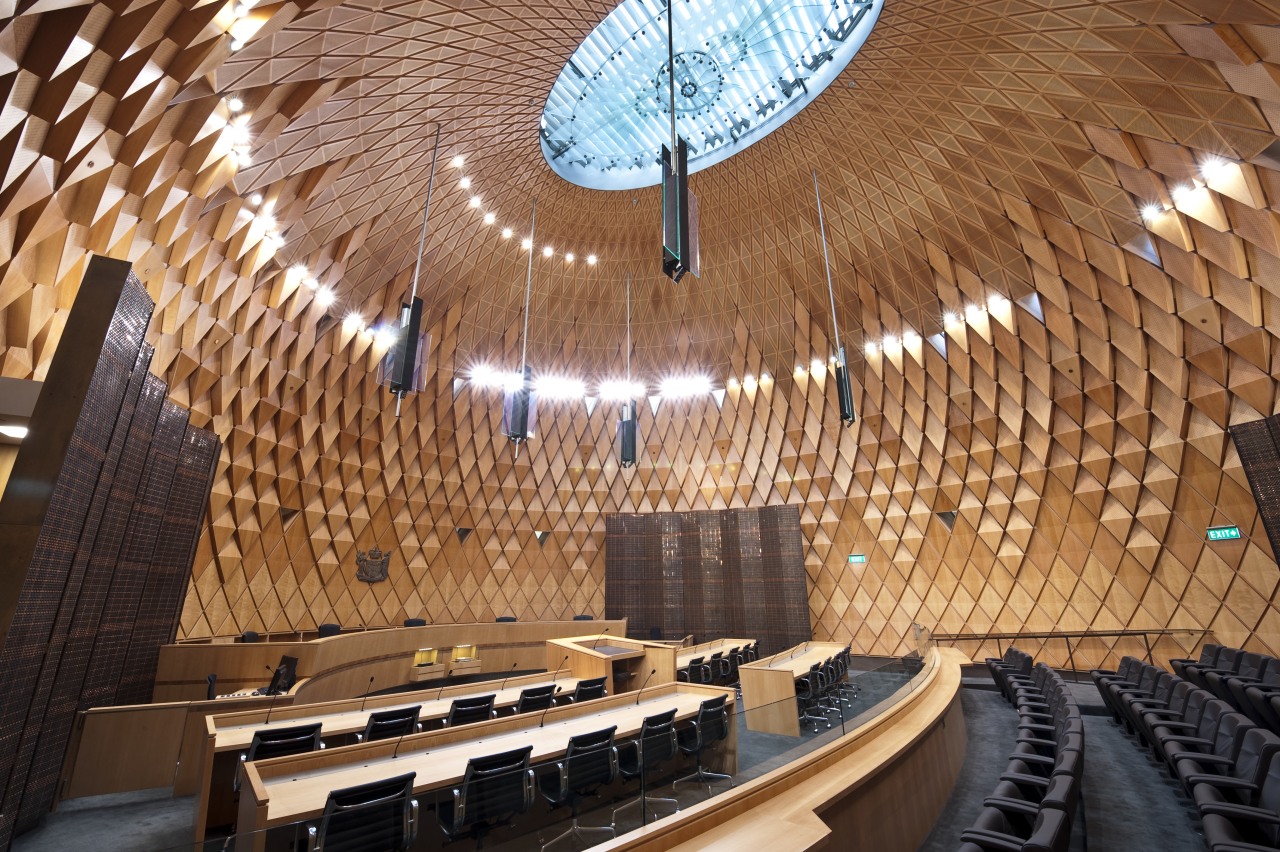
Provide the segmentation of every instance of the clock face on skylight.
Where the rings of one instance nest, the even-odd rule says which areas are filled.
[[[674,63],[668,63],[667,9],[664,0],[624,0],[588,36],[570,58],[550,92],[541,121],[541,149],[554,171],[575,184],[596,189],[632,189],[661,183],[660,148],[671,141],[671,68],[674,64],[676,132],[688,143],[690,172],[711,166],[754,143],[786,122],[827,87],[863,45],[879,17],[884,0],[828,0],[808,3],[761,0],[674,0]]]

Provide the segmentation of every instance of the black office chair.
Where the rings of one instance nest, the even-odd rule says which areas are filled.
[[[517,622],[517,618],[513,616],[500,616],[495,619],[495,623],[506,623]]]
[[[256,643],[260,641],[259,635],[256,631],[250,630],[245,630],[242,634],[240,641],[243,643]]]
[[[646,807],[654,802],[671,805],[674,811],[679,811],[679,804],[675,799],[649,796],[646,785],[649,772],[677,755],[678,748],[674,720],[676,713],[674,709],[645,718],[637,739],[619,748],[619,774],[626,780],[641,779],[641,792],[639,797],[615,809],[612,815],[611,825],[616,831],[618,813],[639,804],[642,812],[642,821],[645,821]]]
[[[649,629],[649,637],[650,641],[661,641],[663,638],[663,631],[661,627],[654,626]]]
[[[553,705],[553,698],[557,688],[555,684],[549,684],[545,686],[530,687],[522,690],[515,708],[515,714],[520,714],[545,710]]]
[[[318,825],[308,826],[308,851],[313,852],[362,852],[366,850],[401,852],[410,848],[417,835],[418,802],[412,796],[415,773],[411,772],[394,778],[331,791]]]
[[[534,772],[528,767],[532,745],[518,749],[481,758],[472,758],[468,762],[462,783],[437,804],[437,817],[447,838],[454,840],[471,837],[479,850],[486,834],[497,826],[509,823],[512,818],[526,811],[532,806],[534,795]]]
[[[553,808],[570,805],[572,820],[570,828],[541,846],[542,851],[568,837],[583,839],[592,832],[607,833],[609,837],[617,836],[613,826],[586,827],[579,825],[579,807],[583,798],[596,792],[599,788],[612,782],[618,774],[618,751],[614,744],[615,725],[606,729],[576,736],[571,738],[564,758],[554,764],[556,770],[540,775],[539,780],[540,789]]]
[[[362,742],[398,738],[422,730],[419,722],[420,704],[411,707],[395,708],[371,713],[363,733],[357,735],[357,741]]]
[[[325,748],[320,736],[322,724],[318,723],[285,728],[263,729],[254,732],[248,750],[240,755],[241,764],[256,760],[311,752]],[[240,783],[240,773],[238,769],[233,782],[233,790],[238,791]]]
[[[594,620],[594,616],[589,614],[580,614],[572,616],[574,621],[590,621]]]
[[[704,656],[698,656],[690,660],[687,666],[677,671],[677,681],[703,685],[710,684],[714,678],[711,666],[706,663]]]
[[[558,702],[573,703],[605,697],[607,693],[606,687],[607,677],[579,680],[573,694],[562,698]]]
[[[318,638],[325,638],[338,635],[341,631],[341,626],[333,623],[326,623],[318,626]]]
[[[403,624],[404,627],[415,627],[426,626],[427,622],[425,618],[405,618]]]
[[[488,720],[497,716],[494,710],[495,694],[454,699],[443,725],[447,728]]]
[[[714,781],[728,781],[733,786],[731,775],[709,771],[704,768],[702,762],[702,752],[717,742],[727,739],[729,732],[729,722],[726,704],[727,696],[723,694],[702,702],[697,716],[690,725],[677,731],[678,747],[683,754],[696,757],[697,772],[676,780],[672,785],[693,781],[707,785]]]

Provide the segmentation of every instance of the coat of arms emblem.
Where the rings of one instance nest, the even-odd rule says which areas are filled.
[[[357,550],[356,560],[358,568],[356,578],[367,583],[373,583],[388,580],[388,573],[390,554],[385,553],[375,546],[367,552]]]

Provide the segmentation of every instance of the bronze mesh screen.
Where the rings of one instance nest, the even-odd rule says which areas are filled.
[[[727,636],[759,639],[763,652],[770,653],[812,638],[798,508],[792,506],[720,511],[611,515],[606,520],[606,618],[628,618],[630,635],[646,639],[655,632],[662,638],[675,639],[693,633],[697,642]]]

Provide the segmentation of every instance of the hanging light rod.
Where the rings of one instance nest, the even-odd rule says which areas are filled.
[[[529,255],[526,278],[526,287],[522,336],[522,349],[518,384],[514,383],[504,391],[503,432],[514,445],[515,458],[518,458],[520,445],[532,435],[536,414],[537,397],[531,382],[531,374],[527,364],[527,349],[533,258],[536,233],[536,196],[532,201],[528,251]]]
[[[816,169],[812,171],[820,228],[833,325],[834,342],[836,346],[836,378],[837,392],[841,421],[846,425],[851,425],[857,420],[853,409],[852,394],[845,349],[841,340],[838,324],[824,220],[817,173]]]

